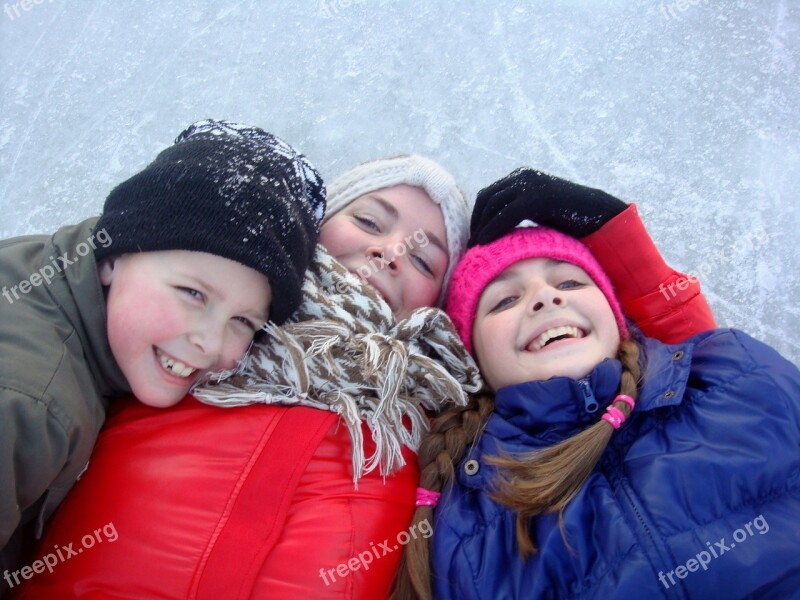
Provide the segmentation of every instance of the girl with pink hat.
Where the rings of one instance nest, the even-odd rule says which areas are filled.
[[[624,307],[609,277],[585,244],[547,227],[521,227],[467,251],[452,278],[446,307],[464,344],[479,365],[486,387],[464,407],[452,407],[436,418],[420,448],[421,488],[414,523],[433,523],[432,535],[413,539],[407,546],[393,598],[532,598],[696,598],[795,597],[800,583],[800,541],[796,532],[800,501],[798,435],[800,431],[800,371],[775,351],[738,330],[710,330],[670,346],[646,336],[625,320]],[[472,233],[480,237],[486,224],[479,221]],[[530,216],[531,206],[516,209]]]

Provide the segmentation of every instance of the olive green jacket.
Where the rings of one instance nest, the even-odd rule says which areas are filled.
[[[109,398],[129,393],[128,384],[113,357],[107,339],[105,302],[92,247],[113,242],[107,235],[92,231],[97,219],[93,218],[76,225],[62,227],[52,236],[23,236],[0,241],[0,566],[7,567],[20,560],[21,548],[29,544],[32,535],[39,536],[45,521],[63,499],[87,465],[98,433],[104,421]]]

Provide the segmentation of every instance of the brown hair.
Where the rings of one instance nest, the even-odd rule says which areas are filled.
[[[516,533],[519,554],[525,559],[538,551],[530,535],[530,519],[540,514],[558,511],[560,522],[566,506],[580,489],[598,462],[614,431],[613,426],[601,418],[597,423],[552,447],[515,456],[490,457],[486,461],[501,467],[490,497],[517,512]],[[467,407],[448,410],[434,420],[431,433],[422,441],[418,457],[421,470],[420,487],[439,492],[455,479],[455,466],[461,461],[468,447],[474,443],[494,409],[494,395],[482,393],[471,397]],[[417,599],[432,600],[430,537],[412,539],[405,549],[395,580],[392,598],[396,600]],[[635,341],[627,340],[620,344],[618,356],[623,368],[619,392],[637,399],[641,372],[639,363],[640,347]],[[412,521],[433,523],[433,507],[417,507]],[[619,401],[612,403],[627,417],[631,410],[627,403]]]

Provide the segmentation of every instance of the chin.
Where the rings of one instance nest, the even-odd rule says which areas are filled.
[[[556,377],[566,377],[577,380],[582,379],[590,374],[596,364],[590,366],[582,365],[570,364],[568,365],[555,365],[539,370],[536,379],[544,381]]]
[[[133,391],[138,401],[147,406],[155,408],[168,408],[174,406],[179,403],[188,392],[185,393],[179,397],[155,397],[151,395],[144,394],[140,395]]]

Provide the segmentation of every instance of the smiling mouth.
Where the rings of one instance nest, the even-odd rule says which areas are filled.
[[[188,378],[199,370],[189,366],[180,361],[166,355],[160,349],[156,348],[155,351],[156,356],[163,369],[169,374],[181,378]]]
[[[585,337],[586,333],[582,330],[573,326],[559,326],[547,330],[530,342],[526,348],[529,351],[538,351],[554,342],[569,339],[579,339]]]

